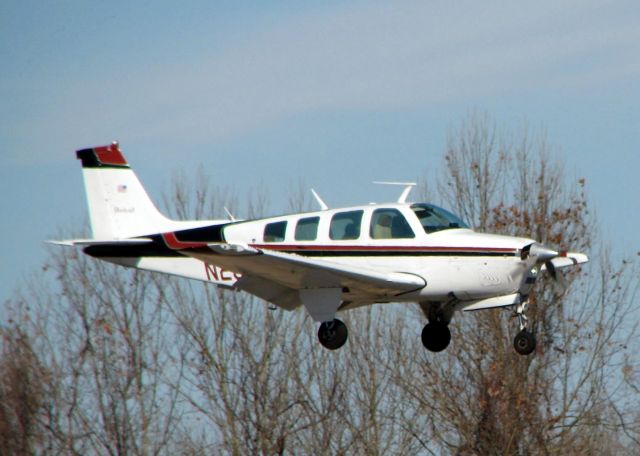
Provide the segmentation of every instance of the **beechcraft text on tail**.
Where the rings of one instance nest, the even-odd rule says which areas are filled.
[[[345,345],[348,335],[347,326],[335,315],[357,307],[394,302],[418,304],[428,320],[422,332],[422,342],[427,349],[436,352],[444,350],[452,339],[449,326],[456,312],[511,306],[517,316],[520,330],[514,340],[514,347],[519,354],[531,354],[535,348],[535,337],[527,328],[526,311],[529,293],[540,272],[545,270],[555,277],[557,270],[587,262],[587,256],[579,253],[558,252],[531,239],[473,232],[458,216],[432,204],[406,202],[412,184],[407,184],[398,202],[331,209],[314,193],[321,207],[321,211],[285,215],[253,220],[224,219],[199,221],[179,221],[168,219],[158,211],[120,150],[118,143],[80,150],[76,154],[82,165],[93,238],[52,242],[63,245],[80,246],[89,256],[124,266],[173,275],[247,292],[286,310],[293,310],[302,306],[319,325],[318,338],[323,347],[333,350]]]

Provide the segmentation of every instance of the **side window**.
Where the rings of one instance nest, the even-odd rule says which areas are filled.
[[[414,238],[415,235],[405,218],[397,209],[387,208],[389,209],[377,209],[373,212],[370,227],[370,237],[373,239],[395,239]]]
[[[319,221],[319,217],[309,217],[307,218],[303,218],[298,220],[295,231],[295,240],[300,241],[314,241],[317,237],[317,233]]]
[[[264,242],[284,242],[287,222],[285,221],[266,224],[264,231]]]
[[[333,240],[349,240],[358,239],[360,235],[360,230],[363,211],[359,209],[358,211],[354,211],[335,213],[331,220],[330,229],[330,238]]]

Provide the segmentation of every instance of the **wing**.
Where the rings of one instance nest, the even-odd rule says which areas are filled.
[[[243,277],[236,283],[236,287],[258,296],[286,309],[291,309],[303,304],[316,321],[326,321],[327,317],[334,314],[341,302],[343,292],[358,296],[365,296],[372,300],[384,299],[423,288],[426,284],[425,280],[417,275],[401,272],[380,272],[369,268],[344,264],[265,249],[259,249],[244,245],[214,243],[202,248],[182,250],[182,253],[236,272],[243,273]]]

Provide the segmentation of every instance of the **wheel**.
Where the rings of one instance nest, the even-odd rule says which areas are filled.
[[[430,351],[435,352],[440,352],[447,348],[451,339],[451,334],[447,325],[440,322],[430,322],[424,326],[421,337],[424,347]]]
[[[521,355],[529,355],[534,351],[536,346],[536,342],[535,335],[525,329],[523,329],[515,336],[514,341],[514,347],[517,353]]]
[[[335,350],[341,347],[346,343],[348,336],[347,326],[339,319],[335,319],[331,321],[321,323],[318,332],[318,338],[321,344],[326,348],[330,350]]]

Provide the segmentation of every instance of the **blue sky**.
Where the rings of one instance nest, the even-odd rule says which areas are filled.
[[[618,254],[639,252],[640,195],[640,6],[634,1],[503,2],[445,1],[373,2],[245,2],[36,2],[7,0],[0,3],[0,206],[2,213],[0,233],[5,241],[0,263],[0,301],[6,299],[25,274],[37,274],[45,253],[44,241],[85,222],[85,202],[76,149],[117,140],[156,201],[177,170],[188,173],[201,164],[216,183],[239,190],[265,184],[275,208],[285,208],[288,192],[300,179],[317,189],[331,207],[396,198],[396,190],[370,185],[373,180],[414,180],[426,170],[440,170],[448,129],[457,126],[470,110],[485,110],[504,128],[516,130],[526,121],[533,129],[544,128],[555,155],[565,163],[568,177],[586,177],[589,194],[602,223],[603,233]]]

